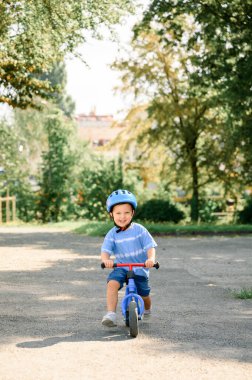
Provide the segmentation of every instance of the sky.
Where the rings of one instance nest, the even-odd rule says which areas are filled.
[[[114,61],[118,54],[118,43],[110,41],[106,36],[102,41],[91,39],[86,43],[81,46],[78,50],[89,66],[88,68],[79,58],[67,59],[66,63],[67,73],[67,92],[73,99],[76,105],[75,114],[83,113],[88,114],[95,109],[96,114],[110,114],[116,117],[120,117],[129,105],[126,100],[118,93],[115,94],[113,88],[120,83],[119,77],[119,73],[111,69],[109,65]],[[127,17],[123,24],[119,25],[116,29],[118,33],[119,44],[125,46],[128,44],[132,35],[131,29],[136,21],[141,15],[141,8],[139,8],[136,15]],[[146,9],[147,0],[146,0],[143,2]]]
[[[113,88],[119,81],[118,76],[120,75],[108,67],[116,59],[117,49],[116,43],[113,43],[106,40],[101,41],[92,40],[79,49],[89,66],[88,68],[82,61],[77,58],[73,59],[68,59],[66,63],[67,73],[67,93],[72,97],[75,102],[76,107],[75,112],[76,114],[83,113],[87,114],[95,109],[97,114],[116,114],[120,109],[124,107],[123,101],[121,97],[114,94]]]

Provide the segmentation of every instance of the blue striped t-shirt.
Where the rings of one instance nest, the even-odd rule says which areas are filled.
[[[146,228],[141,225],[136,223],[132,223],[130,227],[126,230],[118,233],[115,231],[119,228],[114,227],[109,231],[105,237],[104,241],[101,248],[101,252],[105,252],[111,255],[115,255],[115,263],[124,263],[128,262],[137,263],[144,263],[147,259],[147,253],[148,249],[158,246]],[[148,278],[149,274],[149,270],[147,268],[135,267],[134,272],[138,275],[144,276]],[[126,266],[125,269],[129,269]]]

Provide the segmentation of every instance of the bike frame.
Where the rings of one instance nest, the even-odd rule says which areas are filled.
[[[126,313],[128,309],[129,304],[131,301],[135,301],[137,305],[138,313],[138,318],[141,319],[144,312],[144,302],[141,296],[139,295],[138,295],[136,286],[134,278],[135,274],[134,275],[133,267],[145,267],[145,263],[118,263],[117,262],[116,267],[128,267],[129,269],[128,274],[127,272],[128,283],[126,286],[125,295],[121,303],[121,308],[124,318],[126,318]]]

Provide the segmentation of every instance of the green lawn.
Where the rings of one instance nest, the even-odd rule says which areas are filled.
[[[209,224],[194,224],[180,225],[164,223],[139,222],[149,230],[149,232],[155,236],[172,236],[211,235],[221,235],[228,234],[234,236],[244,234],[252,234],[252,225],[247,225],[223,224],[219,225]],[[82,220],[80,221],[66,221],[58,223],[40,224],[31,223],[27,224],[21,222],[11,223],[9,225],[4,224],[0,226],[6,228],[17,227],[46,228],[59,228],[66,231],[70,231],[79,234],[91,236],[103,236],[107,233],[109,229],[113,227],[113,222],[109,221],[105,222],[97,221]]]
[[[194,224],[186,225],[179,225],[160,223],[142,223],[148,230],[152,234],[157,236],[168,235],[180,236],[193,235],[232,234],[232,235],[247,234],[252,234],[252,225],[192,225]],[[113,227],[113,222],[108,222],[83,221],[83,224],[73,230],[75,233],[87,235],[92,236],[104,236],[109,229]]]

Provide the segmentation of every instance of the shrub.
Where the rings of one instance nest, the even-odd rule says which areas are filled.
[[[208,223],[215,222],[217,219],[216,215],[213,215],[213,213],[217,212],[221,212],[223,208],[223,206],[221,202],[217,202],[213,200],[209,199],[207,200],[201,200],[200,203],[200,212],[199,210],[200,220],[203,222]]]
[[[185,217],[184,213],[168,200],[158,199],[151,199],[140,205],[138,209],[137,208],[136,218],[142,220],[146,220],[156,222],[172,222],[177,223]]]
[[[16,189],[15,193],[17,202],[17,217],[21,220],[25,222],[31,222],[35,217],[36,208],[35,205],[36,196],[32,190],[30,185],[26,183],[22,182],[24,183],[19,183],[19,185]]]
[[[244,224],[252,224],[252,198],[249,198],[243,210],[239,211],[238,214],[238,222]]]

